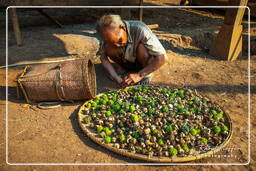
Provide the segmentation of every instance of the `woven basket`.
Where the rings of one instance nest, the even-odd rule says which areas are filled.
[[[83,132],[93,141],[103,147],[115,153],[128,157],[149,162],[168,163],[174,163],[187,162],[204,158],[206,158],[218,152],[228,144],[232,136],[233,132],[233,128],[231,119],[229,115],[229,113],[225,112],[223,116],[226,120],[226,125],[228,125],[229,129],[230,129],[227,138],[220,144],[209,151],[205,152],[199,152],[199,153],[195,155],[191,155],[183,157],[176,157],[178,156],[170,157],[160,157],[156,156],[148,157],[150,156],[134,153],[132,153],[125,149],[118,149],[109,144],[106,144],[103,139],[98,134],[94,129],[90,128],[89,124],[86,124],[82,123],[83,116],[84,116],[82,112],[86,106],[90,101],[86,101],[81,107],[78,113],[78,122]],[[104,94],[98,94],[97,97],[99,97],[103,95]],[[136,86],[131,86],[131,87],[135,87]],[[126,89],[131,88],[127,87]]]
[[[41,64],[30,66],[26,66],[22,73],[17,77],[18,96],[22,95],[28,103],[32,102],[49,101],[62,101],[81,100],[85,100],[90,99],[96,95],[96,81],[95,70],[94,65],[90,59],[74,59],[76,60],[55,63],[45,64]]]

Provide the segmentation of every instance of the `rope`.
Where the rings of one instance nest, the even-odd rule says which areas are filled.
[[[38,103],[37,106],[39,109],[49,109],[56,108],[61,106],[61,102],[40,102],[42,103]]]
[[[8,68],[13,67],[26,65],[39,64],[54,63],[59,62],[70,61],[80,59],[84,59],[82,58],[72,58],[68,59],[62,59],[58,60],[46,61],[42,61],[30,62],[20,63],[12,64],[1,66],[0,65],[0,69],[8,67]]]

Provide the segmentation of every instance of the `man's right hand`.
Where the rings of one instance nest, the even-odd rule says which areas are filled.
[[[116,82],[120,85],[122,85],[123,81],[123,79],[119,76],[118,75],[115,79]]]

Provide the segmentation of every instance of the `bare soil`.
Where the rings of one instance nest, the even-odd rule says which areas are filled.
[[[1,91],[0,98],[0,110],[2,119],[0,123],[0,170],[124,170],[167,170],[171,169],[178,170],[256,170],[255,151],[252,147],[256,146],[255,140],[256,79],[256,56],[252,54],[250,62],[251,71],[250,75],[251,81],[250,103],[251,115],[251,143],[250,164],[240,166],[216,166],[212,165],[206,166],[139,166],[142,161],[135,160],[115,154],[94,143],[86,137],[79,127],[77,120],[77,113],[82,102],[68,103],[62,103],[62,107],[45,110],[37,108],[36,104],[27,106],[24,100],[17,99],[15,78],[24,66],[9,68],[7,76],[4,69],[0,69],[0,87]],[[144,22],[149,25],[158,23],[158,28],[153,29],[167,50],[168,59],[167,64],[154,73],[153,84],[167,84],[176,87],[187,87],[195,89],[203,95],[208,97],[223,107],[224,110],[229,112],[233,125],[233,136],[227,147],[218,153],[219,156],[213,156],[190,163],[245,163],[249,161],[248,154],[248,109],[248,70],[249,62],[247,54],[248,47],[244,46],[243,57],[231,62],[210,56],[208,52],[212,41],[223,21],[223,12],[210,10],[174,9],[144,9]],[[19,15],[22,28],[23,40],[23,46],[17,46],[10,24],[8,42],[9,46],[8,55],[9,53],[8,63],[14,63],[28,61],[50,60],[70,58],[77,55],[94,56],[97,75],[97,85],[98,93],[113,89],[116,85],[107,78],[106,73],[99,62],[98,56],[95,56],[98,47],[97,36],[94,29],[95,20],[104,13],[115,13],[119,10],[74,9],[70,10],[66,9],[52,10],[46,10],[63,24],[63,28],[58,28],[34,10],[20,10]],[[8,163],[15,163],[126,163],[138,163],[132,166],[80,166],[13,166],[6,164],[6,145],[5,141],[6,133],[6,104],[8,112]],[[1,64],[5,64],[5,31],[4,24],[0,24],[0,50]],[[256,36],[256,23],[255,18],[251,23],[251,40],[254,41]],[[0,12],[0,23],[5,20],[5,12],[2,8]],[[247,41],[247,21],[244,20],[244,37]],[[6,79],[8,84],[8,101],[5,97]],[[135,18],[137,11],[133,10],[131,15]],[[156,4],[155,0],[146,2]],[[255,46],[253,45],[250,50],[253,51]]]

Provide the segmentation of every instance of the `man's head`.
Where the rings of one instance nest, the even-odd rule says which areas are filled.
[[[96,29],[104,43],[115,46],[116,47],[120,47],[126,45],[127,41],[127,30],[125,25],[122,21],[119,15],[104,15],[98,20],[97,24]]]

